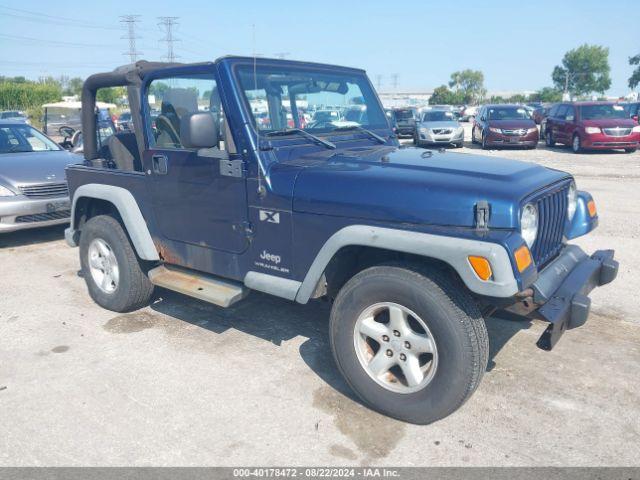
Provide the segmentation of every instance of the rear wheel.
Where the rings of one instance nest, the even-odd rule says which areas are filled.
[[[580,153],[582,150],[581,141],[580,137],[577,134],[573,136],[572,143],[572,151],[575,153]]]
[[[462,287],[456,284],[445,274],[430,270],[418,271],[409,266],[390,265],[372,267],[357,274],[341,289],[332,308],[330,326],[330,337],[333,354],[339,369],[349,384],[361,399],[373,408],[387,415],[412,423],[427,424],[445,417],[459,408],[472,394],[479,384],[488,361],[488,338],[484,321],[475,303]]]
[[[153,292],[153,286],[144,272],[127,236],[118,220],[110,216],[102,215],[91,218],[83,227],[80,239],[80,257],[82,272],[91,297],[99,305],[106,309],[118,312],[128,312],[146,306],[150,299]]]

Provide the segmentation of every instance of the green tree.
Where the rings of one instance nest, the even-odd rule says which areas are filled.
[[[83,79],[79,77],[75,77],[67,80],[63,93],[66,95],[75,95],[80,96],[82,91],[83,83]]]
[[[629,64],[632,66],[636,66],[631,76],[628,81],[629,88],[634,89],[640,84],[640,54],[634,56],[629,58]]]
[[[461,92],[455,92],[451,90],[445,85],[441,85],[440,87],[435,88],[432,95],[429,100],[429,104],[434,105],[453,105],[460,104],[464,103],[464,99]]]
[[[610,68],[608,60],[609,48],[601,46],[584,44],[575,49],[569,51],[563,56],[562,64],[555,67],[552,73],[552,79],[557,89],[577,96],[584,95],[594,92],[603,93],[611,87]]]
[[[484,87],[484,77],[483,72],[469,69],[455,72],[451,74],[451,79],[449,83],[449,87],[453,88],[455,92],[459,92],[462,94],[463,102],[467,104],[476,103],[482,99],[486,95],[486,90]]]
[[[560,102],[562,99],[562,92],[556,88],[552,87],[545,87],[540,90],[530,95],[529,99],[532,101],[542,102],[549,103]]]
[[[109,87],[107,88],[101,88],[97,91],[96,98],[98,101],[117,104],[121,102],[122,97],[127,93],[125,87]]]

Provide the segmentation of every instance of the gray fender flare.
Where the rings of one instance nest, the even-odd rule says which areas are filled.
[[[116,207],[123,221],[128,234],[132,241],[138,255],[145,260],[155,261],[159,260],[159,256],[149,231],[147,224],[133,195],[127,190],[121,187],[101,184],[85,184],[77,188],[73,196],[71,220],[69,232],[64,232],[68,242],[72,243],[75,236],[74,226],[76,225],[76,209],[77,201],[81,198],[93,198],[108,201]]]
[[[308,271],[295,297],[297,302],[304,303],[308,301],[331,258],[344,246],[368,246],[429,257],[443,261],[453,267],[470,290],[478,294],[503,298],[512,296],[519,291],[508,253],[503,246],[493,243],[410,231],[363,225],[354,225],[343,228],[331,236],[320,250]],[[484,256],[490,261],[494,277],[488,281],[483,281],[476,275],[468,261],[468,255]]]

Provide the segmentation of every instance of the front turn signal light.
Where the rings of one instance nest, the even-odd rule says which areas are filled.
[[[515,249],[514,256],[519,273],[522,272],[532,264],[532,260],[530,250],[526,245],[523,245],[516,250]]]
[[[468,260],[477,276],[482,280],[485,281],[489,280],[492,276],[492,270],[489,262],[486,258],[478,256],[468,256]]]
[[[597,213],[596,205],[595,204],[594,200],[590,200],[587,204],[588,211],[590,216],[593,217],[595,217]]]

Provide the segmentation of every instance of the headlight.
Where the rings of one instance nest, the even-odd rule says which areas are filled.
[[[520,220],[521,234],[528,247],[531,248],[536,239],[538,228],[538,213],[536,207],[532,204],[527,204],[523,207]]]
[[[491,127],[488,129],[492,132],[497,133],[502,133],[502,130],[498,128]]]
[[[585,127],[585,132],[588,134],[597,134],[601,132],[600,128],[598,127]]]
[[[568,203],[567,212],[569,221],[571,221],[576,211],[577,205],[577,190],[575,182],[572,182],[569,188],[567,195]]]
[[[632,128],[632,132],[636,133],[640,133],[640,126],[636,126]]]
[[[529,128],[528,131],[528,133],[533,133],[538,131],[539,130],[535,127],[531,128]]]
[[[1,185],[0,186],[0,197],[4,197],[15,196],[15,193],[9,189]]]

